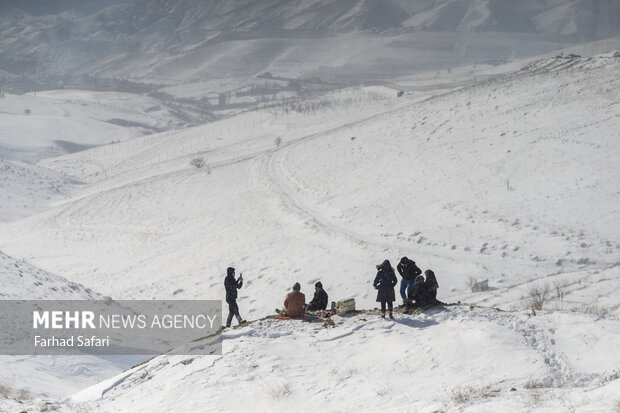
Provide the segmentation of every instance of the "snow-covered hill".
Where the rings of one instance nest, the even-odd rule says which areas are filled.
[[[116,298],[221,298],[222,271],[232,263],[247,274],[247,290],[240,300],[243,313],[255,318],[272,311],[277,300],[297,280],[308,289],[321,278],[334,299],[354,296],[364,308],[374,304],[374,293],[369,286],[374,265],[386,258],[412,257],[424,268],[433,268],[445,286],[439,296],[455,300],[469,298],[467,278],[488,279],[495,290],[476,299],[506,308],[521,305],[521,295],[540,280],[571,282],[576,293],[573,308],[613,296],[620,248],[617,205],[618,103],[617,59],[607,56],[594,59],[554,59],[542,61],[510,76],[428,98],[414,95],[379,100],[361,90],[288,106],[253,112],[181,132],[160,134],[45,161],[42,166],[94,183],[56,209],[2,228],[0,245],[8,252]],[[579,297],[580,281],[595,283],[613,280],[593,297]],[[207,166],[198,169],[190,162],[201,157]]]
[[[0,253],[0,271],[3,281],[2,291],[0,291],[0,299],[7,300],[15,300],[30,299],[35,300],[74,299],[78,300],[99,299],[103,299],[103,297],[89,289],[56,275],[48,273],[26,262],[18,260],[1,252]]]
[[[178,113],[156,99],[135,94],[110,92],[90,92],[70,90],[56,90],[21,95],[1,94],[0,103],[0,221],[12,221],[46,209],[53,203],[67,195],[80,182],[68,178],[46,168],[34,165],[37,161],[62,154],[78,152],[91,147],[110,144],[138,136],[181,126],[185,123]],[[87,163],[94,160],[82,159]]]
[[[620,322],[591,316],[562,313],[539,314],[536,318],[524,313],[507,313],[465,306],[459,306],[415,316],[398,316],[395,322],[378,319],[377,313],[344,318],[334,317],[335,326],[326,328],[319,323],[267,320],[224,333],[224,355],[203,357],[162,356],[72,396],[67,409],[83,409],[104,412],[134,411],[167,412],[178,411],[225,412],[250,411],[257,412],[312,411],[408,411],[425,412],[448,411],[510,411],[515,412],[614,411],[618,404],[620,349]]]
[[[65,397],[87,386],[95,384],[106,378],[118,374],[138,361],[138,357],[53,356],[9,356],[1,355],[0,360],[0,411],[6,412],[21,411],[25,404],[33,403],[40,408],[44,407],[45,399],[57,399]],[[49,273],[33,266],[29,263],[19,260],[0,252],[0,273],[2,277],[2,288],[0,292],[0,300],[83,300],[104,299],[105,297],[81,285],[71,282],[60,276]]]
[[[336,326],[262,320],[224,333],[224,355],[190,358],[161,356],[51,406],[66,411],[246,411],[250,402],[255,411],[380,409],[391,411],[612,411],[618,407],[620,322],[620,241],[619,142],[620,118],[620,60],[609,54],[592,58],[542,59],[514,73],[457,89],[408,93],[400,98],[382,88],[356,88],[253,111],[194,128],[149,135],[41,161],[38,166],[86,183],[50,210],[0,227],[0,248],[7,253],[113,298],[223,298],[224,268],[233,264],[246,280],[238,301],[243,317],[256,320],[274,312],[296,280],[308,297],[316,281],[321,280],[332,300],[355,297],[358,308],[375,308],[374,266],[388,257],[394,263],[406,254],[423,269],[432,268],[440,281],[439,300],[476,305],[455,305],[412,316],[398,314],[396,322],[380,320],[372,311],[349,318],[335,318]],[[471,293],[468,282],[487,278],[490,288],[487,292]],[[542,292],[542,310],[531,311],[536,291]],[[23,408],[41,409],[37,399]]]

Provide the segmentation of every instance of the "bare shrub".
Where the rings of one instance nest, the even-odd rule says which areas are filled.
[[[268,392],[271,397],[276,400],[278,400],[283,399],[287,397],[291,394],[291,390],[289,385],[290,384],[287,383],[280,385],[275,385],[268,388]]]
[[[29,109],[25,109],[24,112],[25,115],[29,115],[31,114],[31,110]]]
[[[610,312],[609,308],[594,304],[584,305],[572,309],[573,312],[580,312],[586,314],[601,316],[609,316]]]
[[[528,303],[528,307],[534,310],[542,310],[544,305],[548,301],[550,297],[551,289],[549,283],[542,284],[538,284],[531,287],[528,291],[527,297]]]
[[[202,168],[205,164],[205,163],[204,159],[200,157],[201,158],[196,158],[192,159],[190,163],[191,165],[196,167],[197,168]]]
[[[39,410],[42,412],[46,412],[59,410],[60,406],[58,404],[49,402],[45,402],[40,408]]]
[[[524,388],[527,389],[537,389],[544,388],[546,387],[542,381],[533,379],[529,379],[524,385]]]
[[[455,389],[453,389],[450,395],[451,400],[456,404],[463,404],[468,402],[472,400],[483,399],[495,397],[501,392],[498,389],[494,390],[489,386],[477,388],[470,386],[466,387],[458,387]]]
[[[566,288],[569,284],[566,280],[560,281],[558,280],[553,283],[553,290],[555,294],[555,298],[560,301],[564,301],[563,300],[566,294]]]
[[[24,389],[15,390],[8,386],[4,384],[0,383],[0,396],[5,396],[3,397],[21,401],[25,401],[32,400],[32,394]]]
[[[460,387],[452,390],[451,397],[452,401],[456,404],[463,404],[469,402],[473,397],[473,388],[469,387],[463,388]]]

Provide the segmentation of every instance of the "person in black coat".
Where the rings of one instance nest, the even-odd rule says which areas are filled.
[[[397,269],[402,278],[400,286],[400,294],[404,304],[406,304],[409,293],[413,287],[417,276],[422,274],[421,270],[415,263],[415,262],[409,259],[405,256],[406,257],[402,257],[398,265],[397,264]]]
[[[313,298],[308,305],[307,310],[310,311],[326,310],[328,302],[328,295],[323,288],[322,284],[320,281],[315,284],[315,292]]]
[[[231,267],[227,267],[227,275],[225,279],[224,284],[226,292],[226,301],[229,306],[229,313],[227,318],[226,327],[230,327],[232,320],[234,315],[237,319],[239,324],[246,322],[241,317],[239,313],[239,309],[236,301],[238,295],[236,290],[242,288],[243,282],[242,272],[238,278],[239,279],[235,279],[235,269]]]
[[[427,301],[430,303],[435,303],[436,301],[437,291],[439,286],[435,275],[433,271],[429,269],[424,272],[426,279],[425,283],[427,292]]]
[[[421,275],[417,276],[415,281],[414,286],[409,292],[406,307],[406,314],[410,313],[414,308],[422,307],[423,305],[424,298],[426,295],[426,289],[424,276]]]
[[[393,320],[393,303],[395,300],[395,295],[394,288],[398,282],[393,269],[389,261],[390,260],[385,260],[382,264],[377,266],[378,271],[373,283],[373,285],[378,291],[376,301],[381,303],[382,318],[385,318],[386,304],[387,303],[389,314],[389,318]]]

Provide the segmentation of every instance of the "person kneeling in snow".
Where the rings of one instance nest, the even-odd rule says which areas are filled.
[[[381,303],[382,318],[385,318],[386,302],[388,306],[389,318],[393,320],[393,303],[395,300],[395,295],[394,288],[398,282],[393,269],[389,261],[390,260],[385,260],[381,265],[377,265],[378,272],[374,280],[373,285],[378,291],[376,301]]]
[[[308,311],[326,310],[328,302],[328,295],[323,288],[322,284],[320,281],[315,284],[315,291],[314,296],[307,308]]]
[[[301,286],[297,281],[293,287],[293,291],[287,294],[284,304],[285,309],[284,314],[290,317],[299,317],[304,315],[305,309],[305,295],[300,292]]]

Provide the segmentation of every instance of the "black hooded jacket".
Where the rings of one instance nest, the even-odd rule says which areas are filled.
[[[380,266],[374,281],[373,286],[378,290],[376,302],[395,302],[395,296],[394,287],[398,282],[389,260],[385,260]]]
[[[236,290],[242,288],[243,282],[242,280],[238,281],[234,278],[234,271],[230,267],[227,271],[227,275],[225,279],[224,284],[226,292],[226,300],[227,302],[231,300],[236,300],[238,295]]]
[[[328,300],[328,294],[323,289],[319,289],[321,290],[315,291],[313,298],[310,302],[308,306],[308,310],[313,311],[320,310],[324,310],[327,308]]]
[[[408,281],[415,280],[418,275],[422,274],[421,269],[416,265],[414,261],[411,260],[406,257],[403,257],[397,266],[397,269],[399,273],[404,279]]]

